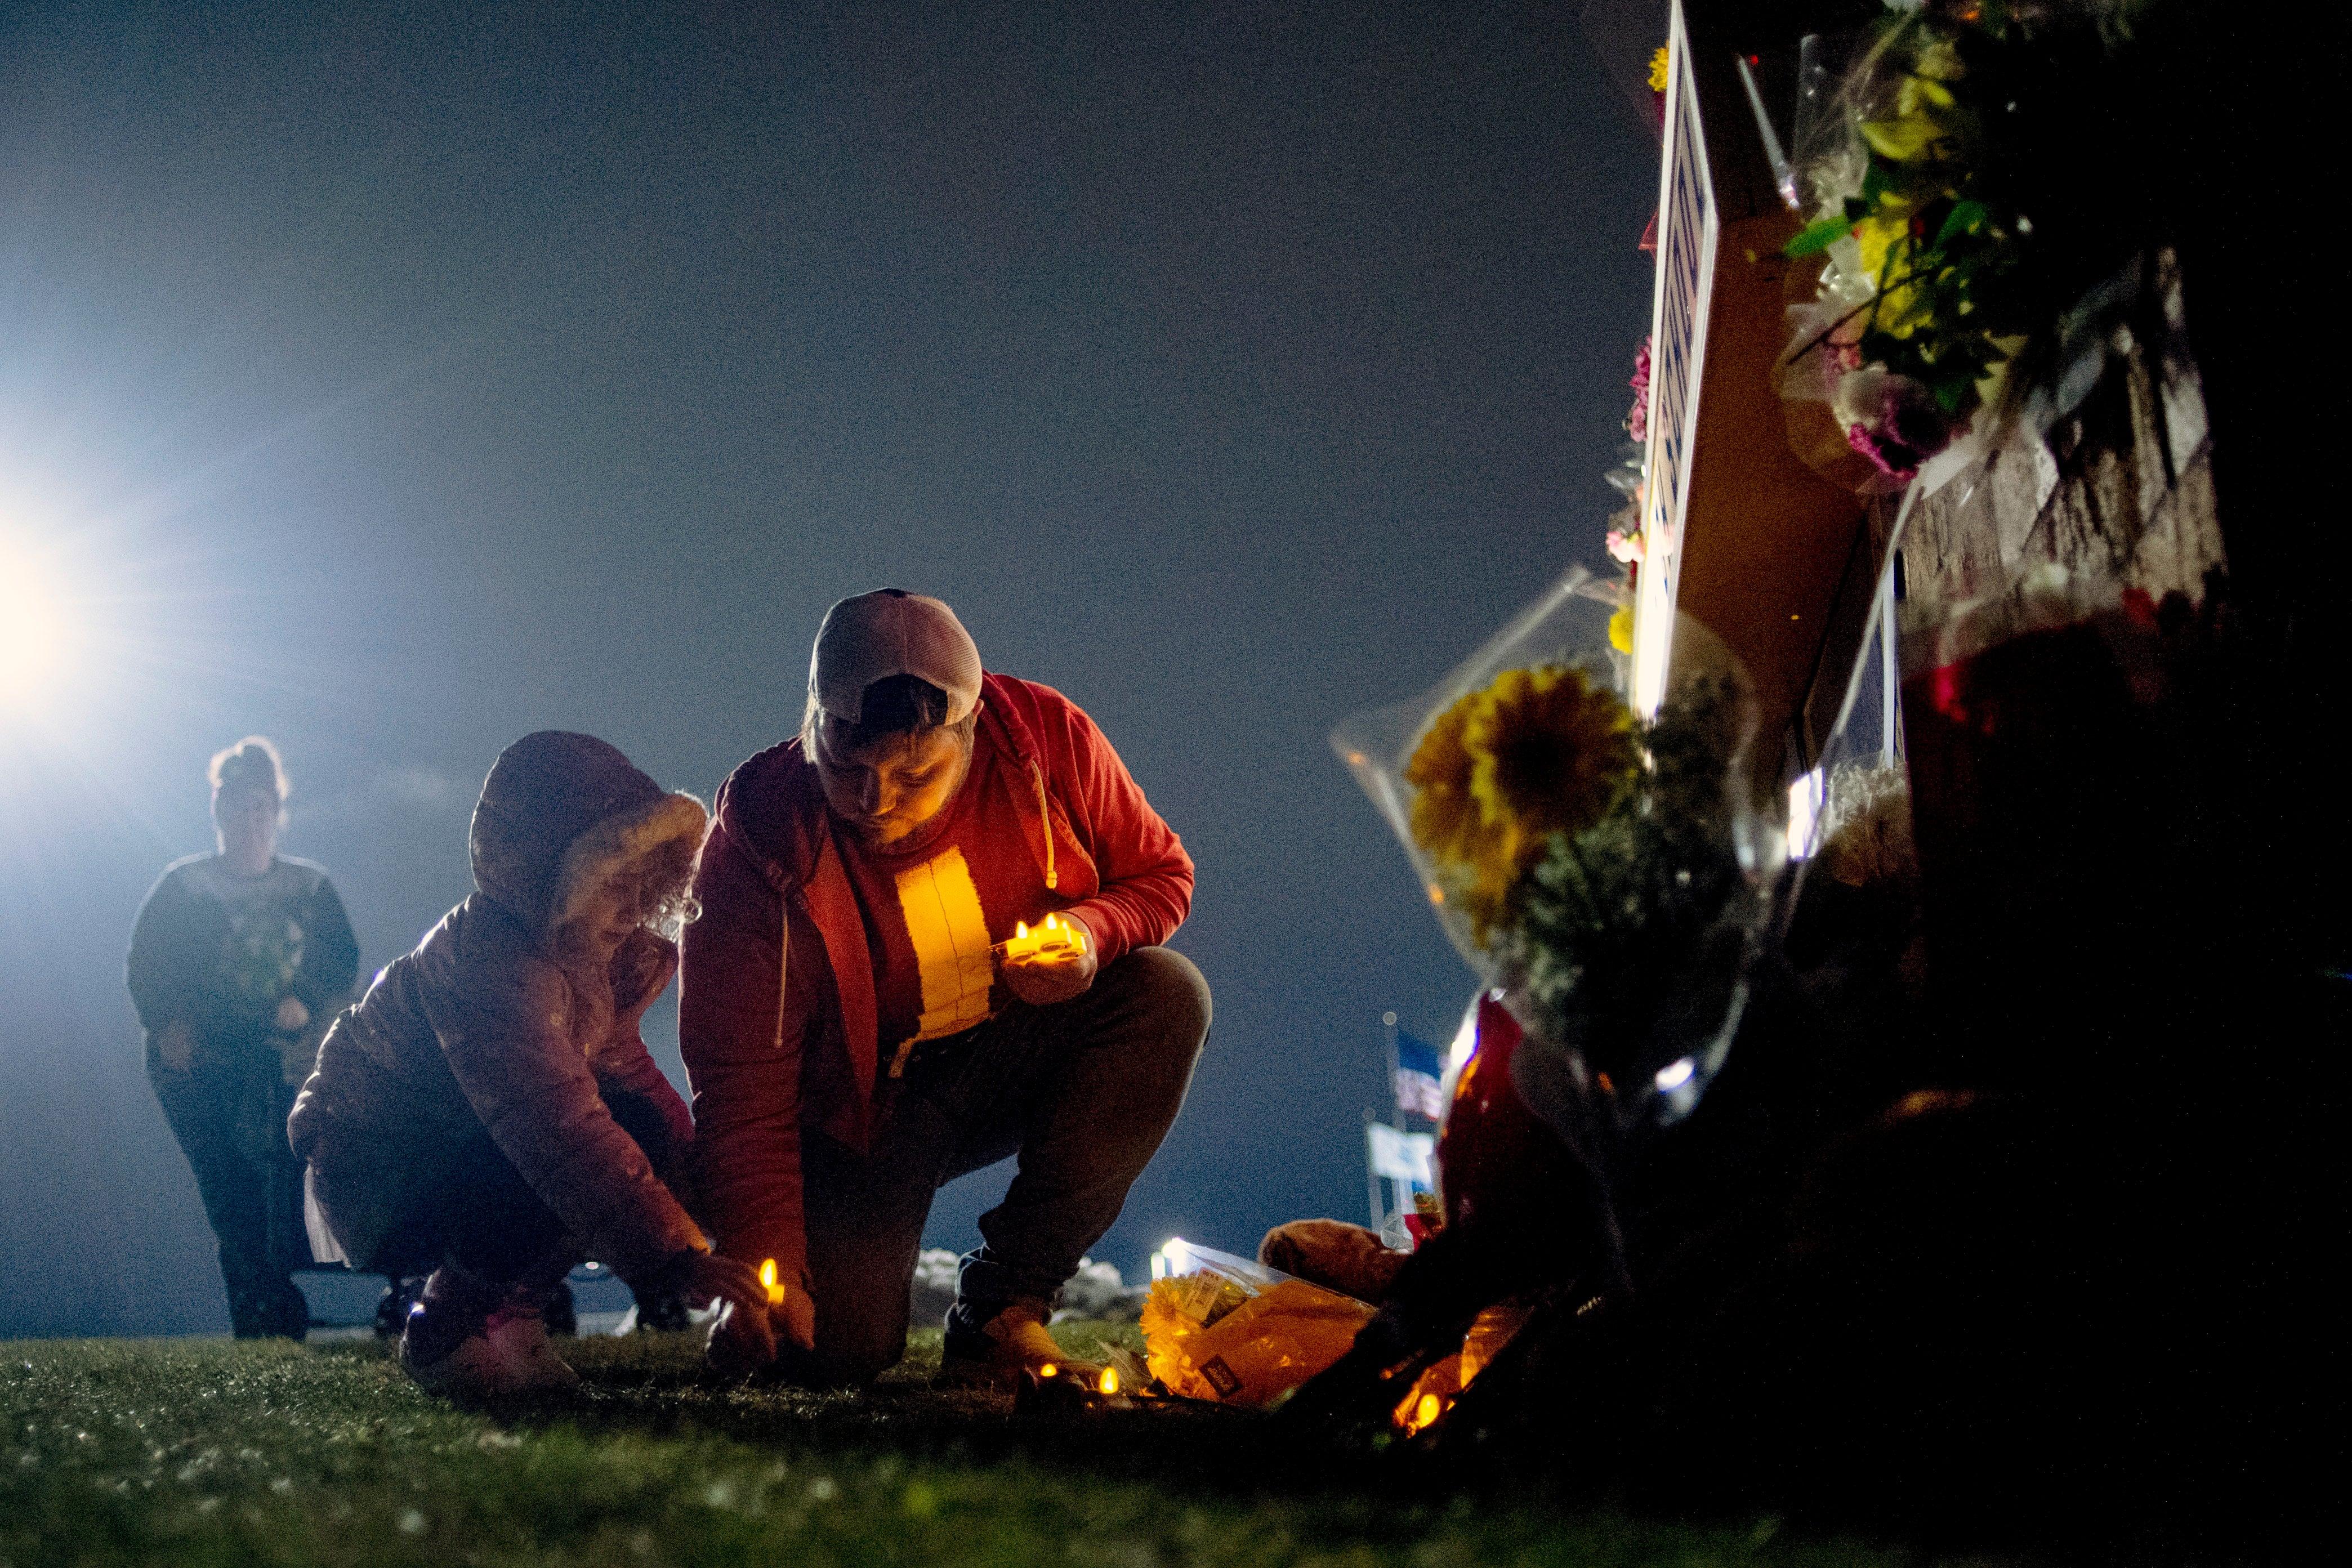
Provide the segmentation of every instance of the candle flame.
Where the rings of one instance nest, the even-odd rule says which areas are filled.
[[[1100,1392],[1107,1396],[1116,1395],[1118,1391],[1119,1382],[1116,1368],[1106,1368],[1102,1374],[1100,1381]]]
[[[770,1306],[781,1305],[785,1298],[785,1289],[778,1277],[778,1268],[775,1259],[768,1258],[761,1267],[759,1278]]]
[[[1042,1378],[1049,1378],[1056,1376],[1059,1371],[1057,1364],[1049,1362],[1041,1365],[1038,1370],[1038,1375]]]
[[[1029,932],[1025,921],[1016,921],[1015,938],[1027,938]]]

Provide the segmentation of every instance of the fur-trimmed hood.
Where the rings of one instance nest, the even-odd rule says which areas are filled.
[[[616,867],[673,840],[698,842],[708,821],[703,805],[691,795],[666,792],[616,748],[593,736],[543,730],[525,737],[501,753],[486,781],[471,821],[469,846],[475,889],[541,936],[552,930]]]
[[[562,927],[576,914],[581,904],[614,872],[671,841],[682,841],[691,849],[699,845],[709,822],[703,803],[691,795],[678,791],[604,819],[575,837],[564,851],[547,917],[547,929]]]

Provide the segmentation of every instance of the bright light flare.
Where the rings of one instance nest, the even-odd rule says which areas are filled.
[[[0,562],[0,701],[15,706],[30,706],[54,690],[72,663],[77,640],[73,620],[64,611],[58,585],[35,563],[17,560]]]

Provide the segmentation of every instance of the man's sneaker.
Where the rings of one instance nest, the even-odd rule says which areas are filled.
[[[570,1388],[579,1377],[549,1346],[543,1315],[544,1291],[499,1287],[446,1265],[428,1279],[408,1315],[398,1354],[403,1369],[426,1392],[463,1404],[517,1397]]]
[[[1042,1298],[1017,1298],[975,1328],[967,1326],[973,1315],[961,1301],[949,1314],[940,1381],[957,1385],[1014,1389],[1026,1373],[1037,1378],[1067,1376],[1089,1387],[1099,1385],[1101,1366],[1070,1358],[1046,1330],[1052,1305]]]

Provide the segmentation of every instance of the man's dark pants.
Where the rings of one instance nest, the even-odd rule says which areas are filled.
[[[1003,1202],[979,1219],[983,1246],[964,1260],[957,1312],[976,1325],[1018,1297],[1053,1298],[1109,1226],[1179,1113],[1211,1023],[1210,990],[1195,966],[1171,949],[1137,948],[1103,967],[1086,994],[1052,1007],[1013,1006],[979,1028],[918,1047],[900,1081],[886,1083],[873,1147],[863,1156],[812,1133],[803,1154],[809,1270],[817,1310],[815,1354],[788,1354],[779,1369],[793,1381],[821,1385],[866,1383],[901,1359],[908,1329],[911,1277],[934,1193],[948,1181],[1017,1154],[1018,1171]]]

